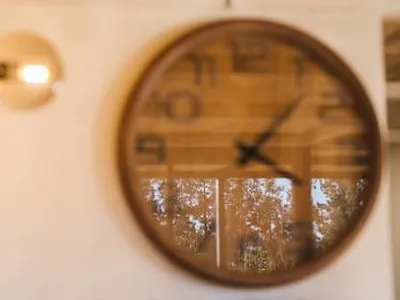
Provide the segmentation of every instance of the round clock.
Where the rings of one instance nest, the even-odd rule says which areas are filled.
[[[375,201],[380,181],[381,163],[381,142],[378,123],[372,104],[359,80],[347,65],[326,46],[304,32],[286,25],[263,20],[224,20],[201,25],[180,37],[163,49],[147,67],[133,88],[124,111],[119,131],[118,154],[120,178],[129,207],[147,235],[164,254],[184,268],[215,282],[243,287],[270,286],[294,281],[316,272],[336,258],[352,241],[366,221]]]

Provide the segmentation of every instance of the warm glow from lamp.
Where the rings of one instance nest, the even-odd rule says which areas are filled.
[[[23,65],[19,71],[19,78],[23,81],[29,84],[44,84],[48,83],[50,76],[48,67],[47,67],[43,65]]]

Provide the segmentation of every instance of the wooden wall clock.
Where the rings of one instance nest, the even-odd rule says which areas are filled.
[[[133,87],[125,108],[119,130],[118,158],[120,178],[129,207],[147,235],[164,254],[188,270],[214,282],[243,287],[262,287],[292,282],[315,272],[328,264],[346,248],[366,221],[376,199],[381,173],[381,142],[377,118],[370,100],[358,78],[344,62],[326,46],[298,29],[270,21],[234,19],[204,24],[177,39],[161,51],[144,71],[138,83]]]

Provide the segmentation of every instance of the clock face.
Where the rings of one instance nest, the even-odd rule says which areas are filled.
[[[357,78],[340,59],[318,41],[293,28],[265,21],[234,21],[208,24],[185,35],[163,50],[144,72],[139,83],[134,86],[123,115],[119,135],[119,169],[126,198],[134,215],[151,240],[169,257],[189,270],[217,282],[239,286],[264,286],[280,284],[298,279],[323,267],[340,253],[358,233],[373,205],[380,179],[380,140],[378,126],[372,105]]]

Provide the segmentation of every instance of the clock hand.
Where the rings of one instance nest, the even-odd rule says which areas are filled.
[[[260,134],[255,142],[252,146],[248,146],[245,150],[241,145],[242,144],[239,140],[237,147],[241,150],[242,154],[241,158],[238,161],[242,164],[246,163],[254,156],[253,152],[254,153],[258,152],[260,146],[265,143],[274,135],[277,130],[281,125],[293,112],[300,104],[305,97],[303,95],[299,95],[293,103],[288,106],[282,114],[278,118],[274,120],[272,124],[268,130]]]
[[[275,172],[276,172],[281,175],[282,175],[286,178],[290,179],[296,184],[301,184],[302,180],[298,177],[290,172],[285,170],[278,167],[278,163],[270,158],[269,156],[260,154],[259,152],[259,148],[255,147],[254,145],[252,146],[248,146],[241,143],[239,143],[238,146],[241,149],[242,153],[246,153],[246,156],[242,156],[239,160],[239,164],[244,164],[248,162],[248,158],[251,157],[265,164],[273,167]]]
[[[272,124],[268,130],[260,134],[255,143],[255,145],[260,145],[265,143],[266,142],[274,135],[277,130],[281,125],[293,112],[300,104],[304,98],[304,96],[303,95],[299,95],[293,103],[288,106],[285,110],[278,118],[274,120]]]

